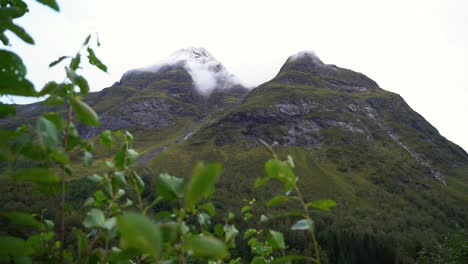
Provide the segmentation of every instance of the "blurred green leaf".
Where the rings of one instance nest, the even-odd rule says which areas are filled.
[[[125,165],[126,157],[127,143],[123,143],[119,150],[116,154],[114,158],[114,160],[116,168],[121,169],[123,169],[127,166]]]
[[[89,63],[95,66],[105,72],[107,72],[107,66],[102,63],[97,57],[92,49],[88,47],[87,49],[88,53],[88,55]]]
[[[83,159],[85,166],[89,167],[89,165],[90,167],[93,161],[93,154],[91,152],[87,151],[83,151]]]
[[[105,130],[100,133],[99,139],[101,143],[102,144],[108,147],[112,147],[115,142],[114,138],[112,136],[112,132],[109,130]]]
[[[192,177],[187,187],[185,194],[185,199],[184,204],[186,209],[194,209],[199,200],[203,197],[206,197],[210,195],[219,177],[222,167],[220,163],[216,163],[205,165],[199,161],[195,167],[193,172]]]
[[[36,0],[36,1],[45,5],[55,10],[56,11],[60,11],[59,7],[56,1],[54,0]]]
[[[2,45],[8,46],[10,44],[9,41],[9,40],[4,33],[0,31],[0,41],[4,44]]]
[[[25,42],[29,44],[34,44],[34,41],[32,37],[21,27],[17,25],[12,23],[8,23],[6,26],[7,30],[8,29],[16,35]]]
[[[193,254],[198,257],[208,259],[215,260],[219,260],[224,258],[228,256],[228,252],[225,244],[220,240],[213,237],[203,236],[195,236],[191,238],[184,241],[184,249],[193,251]]]
[[[291,230],[308,230],[312,228],[313,224],[312,222],[306,219],[304,219],[297,221],[291,228]]]
[[[253,229],[249,229],[245,231],[244,234],[243,238],[246,239],[255,234],[257,234],[257,230]]]
[[[240,233],[234,225],[227,225],[224,227],[225,237],[225,242],[229,242],[234,241],[237,236]]]
[[[92,208],[87,214],[83,221],[83,225],[87,228],[99,228],[104,226],[106,221],[104,213],[99,209],[95,208]]]
[[[282,233],[274,230],[269,230],[269,233],[267,239],[268,243],[274,248],[272,249],[285,249],[286,247],[284,240],[284,237]]]
[[[313,258],[304,256],[296,255],[286,255],[272,260],[271,264],[281,264],[286,263],[284,264],[295,263],[313,263],[315,262]]]
[[[112,181],[113,185],[120,187],[124,187],[127,183],[124,173],[121,171],[116,171],[112,177]]]
[[[121,247],[125,249],[134,249],[152,256],[156,259],[158,259],[160,255],[162,246],[162,239],[160,226],[156,224],[147,217],[143,215],[135,213],[125,212],[117,218],[117,228],[121,236]]]
[[[328,199],[324,200],[319,200],[311,202],[310,201],[307,205],[308,208],[313,208],[325,211],[330,211],[330,208],[336,206],[336,202],[332,200]]]
[[[50,170],[46,168],[26,168],[24,169],[20,169],[12,173],[11,176],[14,180],[19,181],[27,181],[46,184],[49,183],[56,183],[60,182],[60,177],[55,174]]]
[[[42,224],[38,221],[30,214],[19,212],[2,212],[4,213],[0,213],[0,215],[16,223],[21,225],[33,227],[37,227],[38,228],[42,226]]]
[[[213,203],[209,202],[206,203],[199,207],[206,211],[210,216],[214,216],[216,213],[216,209]]]
[[[88,94],[90,89],[87,81],[84,77],[80,76],[76,76],[75,81],[75,82],[80,89],[80,93],[84,96]]]
[[[3,118],[9,115],[15,115],[16,113],[16,107],[15,105],[5,104],[0,102],[0,118]]]
[[[66,153],[63,152],[59,150],[55,150],[55,151],[51,153],[51,157],[56,161],[62,163],[60,164],[69,165],[70,163],[70,161]]]
[[[14,7],[10,7],[12,6],[8,7],[2,7],[0,10],[0,21],[4,22],[8,22],[12,20],[14,18],[18,18],[24,15],[27,10],[25,10],[24,8]]]
[[[31,249],[28,248],[27,245],[24,240],[16,237],[8,236],[0,236],[0,256],[22,256],[27,255],[31,253]]]
[[[75,71],[78,69],[81,62],[81,54],[79,53],[78,52],[75,56],[71,61],[69,66],[70,68],[71,69]]]
[[[291,196],[283,195],[278,195],[274,197],[267,202],[267,206],[269,207],[279,205],[284,203],[290,201],[292,197]]]
[[[133,149],[127,149],[126,152],[126,156],[128,160],[128,163],[131,164],[137,160],[139,156],[140,156],[138,152]]]
[[[101,182],[103,178],[103,177],[96,174],[94,174],[92,175],[87,177],[87,179],[94,183],[96,183],[96,184]]]
[[[37,96],[37,94],[32,83],[28,81],[25,77],[27,70],[20,57],[13,53],[9,51],[4,50],[0,50],[0,95],[4,95],[7,94],[11,95],[28,96]]]
[[[83,44],[83,46],[89,45],[88,44],[91,37],[91,34],[89,34],[86,38]]]
[[[161,173],[157,178],[156,181],[156,194],[166,199],[171,201],[176,199],[182,197],[183,193],[184,184],[183,179],[178,178],[165,173]]]
[[[38,94],[38,96],[42,96],[47,95],[52,93],[57,89],[58,85],[56,82],[52,81],[46,84]]]
[[[60,63],[61,62],[65,59],[70,58],[70,56],[62,56],[60,57],[56,60],[52,62],[49,64],[49,68],[53,67]]]
[[[73,231],[74,235],[75,234],[77,242],[77,248],[78,258],[82,258],[86,256],[87,254],[88,246],[89,242],[87,237],[86,234],[81,231],[81,230],[74,228]]]
[[[37,119],[36,128],[37,133],[39,138],[39,141],[41,145],[44,149],[54,150],[59,146],[60,142],[58,132],[54,123],[53,123],[47,119],[41,116]]]
[[[99,118],[95,111],[89,106],[84,102],[80,100],[75,97],[70,96],[69,99],[70,99],[70,103],[74,110],[78,119],[85,124],[94,126],[98,126],[99,124]]]
[[[268,160],[265,164],[265,171],[268,177],[279,180],[284,183],[285,191],[290,191],[293,187],[296,180],[296,177],[289,165],[289,163],[274,159],[270,159],[272,160]]]

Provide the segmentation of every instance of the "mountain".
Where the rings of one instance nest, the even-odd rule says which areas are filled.
[[[186,140],[170,146],[153,157],[145,160],[146,166],[154,172],[167,171],[178,176],[187,175],[196,160],[221,161],[225,167],[217,195],[218,205],[222,210],[236,210],[243,205],[242,200],[255,197],[263,203],[279,190],[256,190],[252,188],[257,177],[262,175],[264,161],[269,158],[269,154],[259,142],[260,138],[275,146],[280,156],[291,154],[295,161],[301,187],[307,199],[332,198],[339,204],[332,214],[316,216],[320,242],[325,249],[331,263],[394,263],[396,259],[411,263],[421,246],[428,246],[458,225],[463,226],[468,222],[467,204],[468,200],[468,155],[464,150],[444,137],[398,95],[382,89],[375,81],[360,73],[324,63],[312,52],[301,52],[288,58],[278,73],[272,80],[257,87],[227,112],[201,127]],[[288,236],[295,247],[303,250],[304,238]]]
[[[145,180],[154,184],[154,175],[160,172],[168,172],[177,176],[189,175],[196,161],[201,160],[223,162],[224,170],[216,194],[216,206],[221,212],[237,211],[244,205],[243,199],[257,198],[262,205],[274,194],[280,192],[279,188],[253,189],[255,179],[263,175],[263,163],[271,157],[259,140],[272,144],[280,157],[290,154],[294,158],[300,186],[307,200],[331,198],[339,204],[331,213],[317,213],[314,217],[318,231],[318,239],[330,263],[411,263],[421,247],[429,247],[458,225],[464,227],[468,221],[468,155],[464,150],[444,137],[397,94],[384,90],[374,81],[363,74],[322,62],[314,52],[300,52],[289,57],[273,79],[253,89],[249,90],[204,48],[186,48],[178,51],[156,65],[128,71],[112,86],[90,95],[85,99],[99,114],[102,126],[95,128],[80,126],[80,132],[87,137],[94,137],[103,129],[127,129],[135,134],[135,146],[142,154],[138,164],[144,168]],[[305,252],[306,236],[288,234],[286,238],[295,249]],[[41,103],[20,107],[19,111],[28,117],[45,109]],[[277,220],[274,226],[287,230],[291,220]],[[14,126],[16,121],[9,119],[0,126]],[[248,249],[240,247],[239,254],[248,254]]]

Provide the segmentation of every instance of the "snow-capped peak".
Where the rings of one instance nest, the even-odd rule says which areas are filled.
[[[301,51],[293,55],[288,58],[288,61],[293,61],[298,59],[305,58],[309,59],[316,64],[322,65],[324,64],[316,54],[314,51],[310,50],[305,50],[307,51]]]
[[[228,89],[236,85],[241,84],[240,80],[232,74],[206,50],[200,47],[190,47],[188,48],[180,49],[161,61],[162,62],[142,70],[157,72],[162,67],[167,65],[172,66],[180,65],[180,66],[184,67],[191,76],[195,86],[201,94],[208,95],[216,88],[224,89]]]

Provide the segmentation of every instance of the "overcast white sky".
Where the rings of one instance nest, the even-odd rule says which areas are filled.
[[[353,1],[349,0],[337,1],[290,0],[286,1],[261,0],[198,0],[142,1],[96,0],[60,1],[61,13],[56,13],[34,2],[30,6],[32,12],[20,21],[36,41],[36,46],[29,46],[13,40],[14,48],[24,59],[29,71],[29,78],[39,87],[50,79],[63,80],[63,74],[60,68],[49,70],[47,65],[61,55],[74,53],[88,33],[98,32],[102,45],[97,54],[109,67],[109,75],[93,71],[85,72],[94,92],[117,82],[126,70],[154,64],[179,48],[190,46],[203,46],[230,70],[248,85],[253,86],[269,80],[275,75],[288,56],[301,50],[314,50],[324,62],[361,72],[373,79],[384,89],[398,93],[418,112],[430,122],[446,137],[468,150],[468,0],[445,0],[433,1],[425,0]],[[14,99],[20,103],[27,102],[21,99]]]

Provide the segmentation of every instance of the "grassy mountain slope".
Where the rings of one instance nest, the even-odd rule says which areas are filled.
[[[225,168],[217,193],[218,207],[228,210],[236,210],[243,204],[242,199],[256,198],[264,202],[278,189],[253,190],[254,179],[263,175],[263,162],[269,158],[267,151],[257,141],[261,138],[274,145],[281,155],[291,154],[296,162],[300,183],[308,199],[327,198],[335,199],[339,204],[332,214],[319,215],[319,237],[332,263],[361,263],[365,262],[394,263],[396,258],[410,263],[420,248],[432,244],[458,225],[464,226],[468,221],[466,206],[468,202],[468,156],[465,151],[445,138],[421,116],[412,110],[400,96],[382,89],[374,82],[362,74],[323,63],[313,56],[305,55],[298,58],[290,58],[275,78],[250,92],[239,105],[211,124],[205,126],[186,141],[170,147],[150,161],[147,166],[155,172],[169,172],[178,176],[188,175],[196,160],[221,161]],[[290,237],[296,247],[300,250],[304,242],[302,238]],[[279,222],[285,228],[290,222]]]

